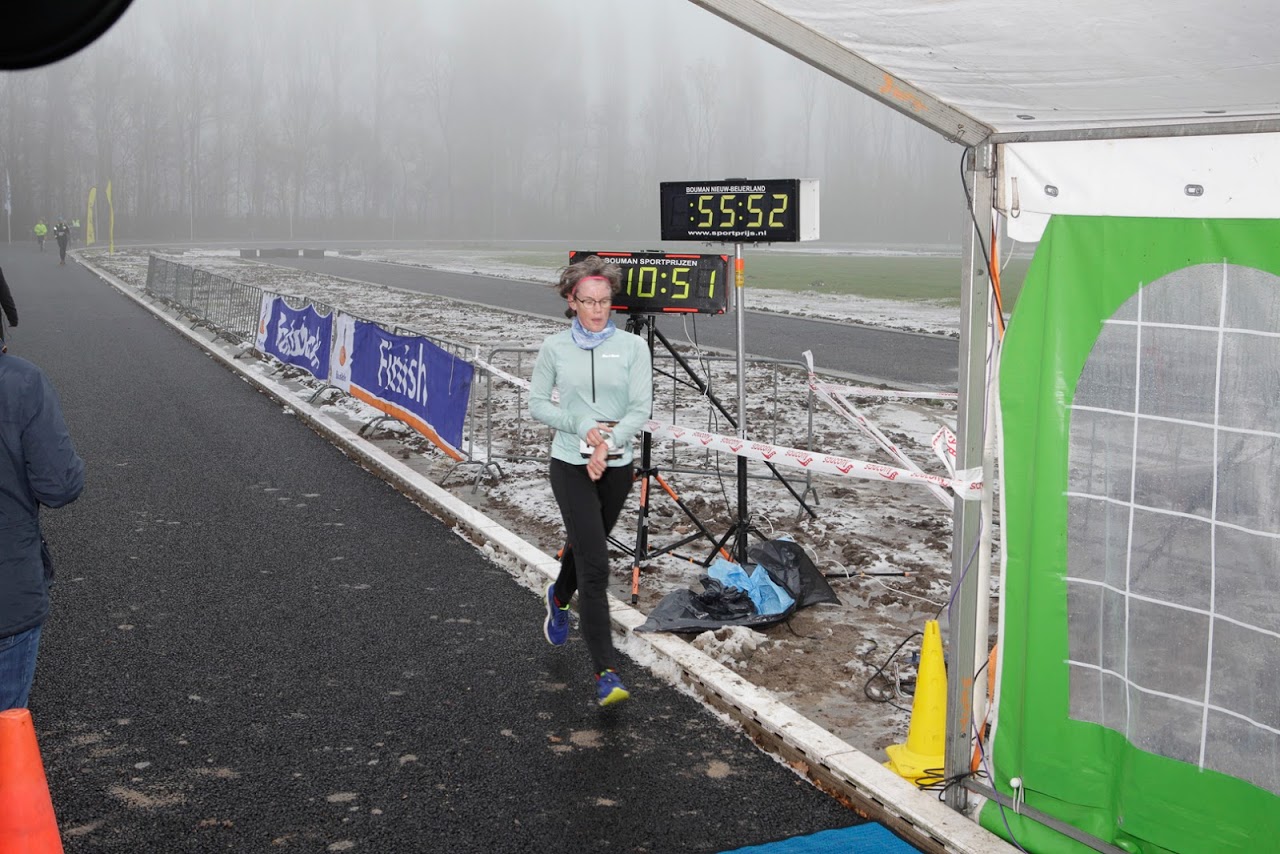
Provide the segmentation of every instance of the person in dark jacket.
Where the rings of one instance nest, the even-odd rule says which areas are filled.
[[[60,258],[59,264],[64,266],[70,234],[70,228],[64,219],[60,218],[52,231],[57,242]]]
[[[49,612],[49,588],[53,578],[52,561],[40,527],[40,506],[56,508],[73,502],[83,490],[85,465],[73,446],[55,390],[43,372],[34,364],[11,354],[0,354],[0,710],[25,707],[33,680],[41,628]]]
[[[4,320],[7,319],[9,327],[14,327],[18,326],[18,315],[15,303],[2,271],[0,271],[0,316],[0,352],[4,352],[5,346]]]

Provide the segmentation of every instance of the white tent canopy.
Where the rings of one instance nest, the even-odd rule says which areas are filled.
[[[1280,131],[1280,18],[1272,0],[1171,0],[1119,3],[1109,0],[1060,0],[1056,3],[983,0],[691,0],[960,143],[969,144],[1046,140]]]
[[[1006,225],[1010,238],[1026,242],[1038,241],[1051,214],[1176,217],[1181,218],[1275,218],[1280,216],[1280,133],[1211,136],[1006,144],[999,147],[995,207],[1007,216]]]
[[[1037,240],[1052,213],[1131,216],[1216,217],[1280,217],[1280,19],[1271,0],[1170,0],[1118,3],[1113,0],[1060,0],[1054,3],[966,0],[690,0],[953,140],[968,146],[997,145],[995,206],[1006,215],[1009,236],[1028,243]]]

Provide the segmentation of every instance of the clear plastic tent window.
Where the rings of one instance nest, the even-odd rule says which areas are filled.
[[[1081,375],[1070,416],[1067,567],[1071,717],[1115,729],[1140,749],[1235,776],[1280,795],[1280,573],[1280,493],[1274,480],[1280,469],[1280,335],[1273,331],[1280,312],[1280,279],[1256,269],[1228,265],[1198,265],[1181,269],[1141,289],[1105,323]]]

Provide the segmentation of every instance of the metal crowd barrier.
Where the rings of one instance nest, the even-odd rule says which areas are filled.
[[[173,306],[196,321],[195,326],[207,326],[218,335],[240,342],[254,340],[262,295],[262,289],[152,255],[149,260],[145,290],[154,297]]]
[[[467,411],[462,466],[480,466],[473,487],[488,470],[502,476],[500,461],[548,461],[551,430],[528,415],[526,391],[477,364]],[[146,292],[174,307],[217,334],[237,342],[254,341],[263,289],[153,255],[149,257]],[[808,369],[804,362],[763,358],[746,359],[747,371],[768,370],[768,401],[748,401],[753,418],[748,425],[750,436],[777,444],[786,421],[781,402],[784,373],[796,374],[785,382],[788,388],[804,388],[807,420],[802,441],[795,433],[785,437],[785,444],[813,450],[814,394],[808,386]],[[718,433],[733,429],[719,419],[709,399],[686,375],[670,352],[654,353],[655,396],[654,417]],[[700,476],[734,475],[722,470],[718,452],[700,452],[669,442],[654,445],[654,464],[669,472]],[[736,414],[736,377],[715,378],[716,367],[736,368],[736,357],[701,353],[695,361],[704,369],[702,379],[727,409]],[[498,347],[488,351],[487,363],[515,377],[530,380],[538,346]],[[407,327],[382,325],[394,334],[424,337],[454,355],[474,363],[480,350],[474,345],[435,336]],[[801,497],[814,492],[811,473],[805,472]],[[773,475],[750,468],[749,478],[770,480]],[[361,428],[361,433],[376,424],[393,418],[379,415]],[[332,306],[311,300],[321,315],[334,310]],[[323,383],[312,396],[313,401],[334,387]],[[360,320],[375,322],[343,309],[338,309]],[[759,415],[762,410],[768,414],[762,425]]]

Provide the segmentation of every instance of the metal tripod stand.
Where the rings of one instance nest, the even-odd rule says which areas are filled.
[[[717,554],[745,564],[748,532],[753,532],[762,540],[767,538],[750,523],[747,511],[747,460],[743,457],[737,458],[737,482],[738,516],[733,526],[718,540],[662,476],[659,467],[652,463],[652,435],[645,431],[641,436],[640,464],[634,475],[641,485],[640,501],[634,550],[623,547],[633,557],[631,595],[632,605],[638,601],[640,571],[652,558],[669,553],[702,537],[714,544],[712,551],[699,563],[709,566]],[[649,546],[650,481],[655,481],[697,528],[696,532],[657,549]],[[644,333],[652,357],[655,351],[655,343],[660,343],[703,395],[736,428],[737,422],[688,362],[657,328],[655,315],[632,314],[628,319],[627,330],[638,335]],[[782,475],[772,463],[765,463],[773,474],[813,519],[817,514],[808,506],[803,497]],[[734,554],[730,554],[724,546],[734,538]],[[692,562],[692,558],[676,555]]]

